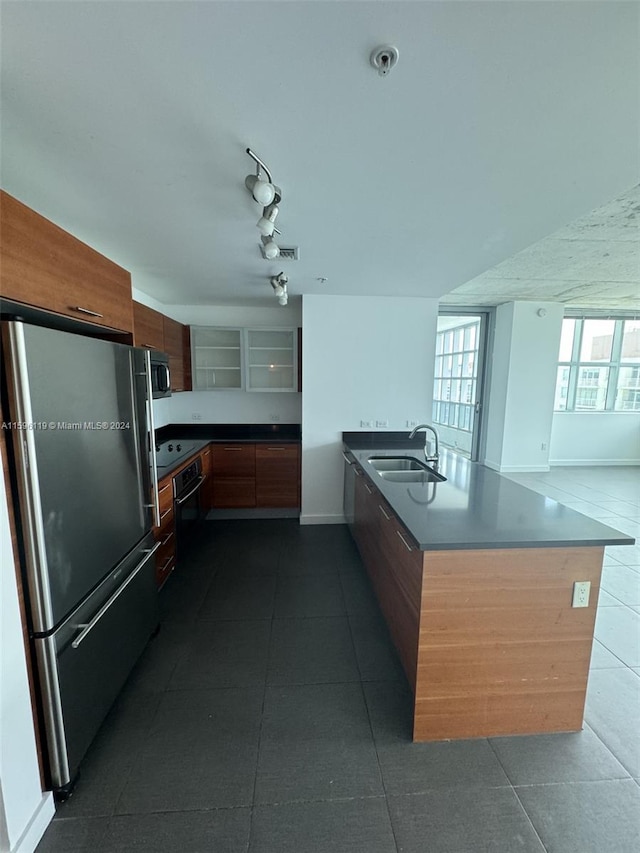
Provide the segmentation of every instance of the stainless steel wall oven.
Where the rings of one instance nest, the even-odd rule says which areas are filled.
[[[202,474],[202,465],[200,457],[179,472],[173,479],[175,530],[176,528],[176,558],[178,559],[185,549],[194,531],[205,517],[207,512],[203,498],[202,488],[207,478],[206,474]]]

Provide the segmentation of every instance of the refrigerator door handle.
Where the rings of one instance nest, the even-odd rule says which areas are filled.
[[[158,477],[157,464],[155,450],[155,427],[152,398],[153,394],[151,366],[151,358],[149,350],[146,350],[145,355],[146,378],[147,384],[147,399],[146,403],[149,428],[149,450],[151,463],[152,479],[153,503],[150,505],[153,510],[154,520],[154,526],[159,528],[161,523],[160,514],[160,509],[158,495]]]
[[[75,638],[71,644],[72,648],[77,649],[86,637],[115,602],[125,589],[133,580],[146,564],[150,558],[158,549],[162,544],[160,540],[150,549],[145,549],[145,557],[131,573],[124,583],[120,586],[94,616],[89,623],[77,625],[82,629],[80,634]]]

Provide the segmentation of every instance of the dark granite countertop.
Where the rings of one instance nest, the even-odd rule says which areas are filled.
[[[156,443],[172,439],[199,439],[208,442],[225,441],[257,443],[264,442],[274,443],[281,442],[299,442],[301,438],[301,429],[299,424],[172,424],[164,426],[156,430]]]
[[[487,549],[535,547],[570,547],[633,544],[635,540],[631,537],[516,483],[488,468],[447,450],[441,450],[438,472],[446,478],[446,482],[418,483],[401,483],[388,481],[379,476],[368,461],[371,456],[413,455],[424,462],[424,433],[409,441],[401,434],[343,433],[345,452],[361,466],[371,482],[381,493],[422,550]]]
[[[156,448],[162,448],[157,454],[157,467],[159,480],[166,477],[184,465],[187,460],[209,444],[218,442],[251,443],[269,443],[300,442],[300,426],[296,424],[228,424],[173,424],[156,429]],[[166,442],[171,442],[173,446],[171,453],[166,451]],[[175,446],[182,445],[181,451],[177,452]]]

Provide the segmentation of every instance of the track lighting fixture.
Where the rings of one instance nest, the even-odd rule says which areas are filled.
[[[282,271],[278,275],[270,278],[270,282],[276,296],[280,305],[283,306],[287,305],[288,299],[288,289],[287,291],[288,278]]]
[[[246,176],[245,185],[251,194],[254,200],[263,206],[263,212],[256,224],[262,236],[263,250],[264,257],[269,260],[277,258],[280,252],[279,248],[272,237],[274,233],[280,233],[275,227],[275,222],[279,212],[279,204],[282,198],[282,192],[280,188],[274,185],[270,172],[264,162],[248,147],[245,152],[256,162],[256,174]],[[262,176],[264,172],[266,181]]]
[[[266,260],[275,260],[280,254],[280,250],[279,248],[271,236],[270,237],[262,236],[261,238],[263,246],[262,251]]]

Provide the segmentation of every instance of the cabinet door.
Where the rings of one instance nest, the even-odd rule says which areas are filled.
[[[297,330],[290,328],[276,328],[272,329],[246,329],[246,360],[247,390],[267,392],[282,391],[298,391],[297,356]]]
[[[136,346],[164,351],[164,316],[160,313],[140,303],[134,301],[133,306],[134,328],[134,341]]]
[[[242,330],[238,328],[225,328],[192,326],[191,330],[192,366],[192,378],[194,390],[238,390],[243,388]]]
[[[255,476],[256,467],[255,460],[255,444],[231,444],[220,445],[214,444],[211,451],[212,481],[212,505],[216,508],[224,508],[255,507],[256,503]]]
[[[163,316],[164,344],[164,350],[169,357],[169,364],[171,375],[171,391],[185,391],[184,380],[183,345],[183,329],[182,324],[170,318]]]
[[[299,491],[299,445],[293,444],[261,445],[259,443],[256,447],[256,505],[260,507],[296,507],[300,506]]]
[[[2,234],[0,253],[0,294],[9,299],[110,328],[129,332],[133,331],[133,314],[130,273],[4,192],[0,191],[0,227]]]

